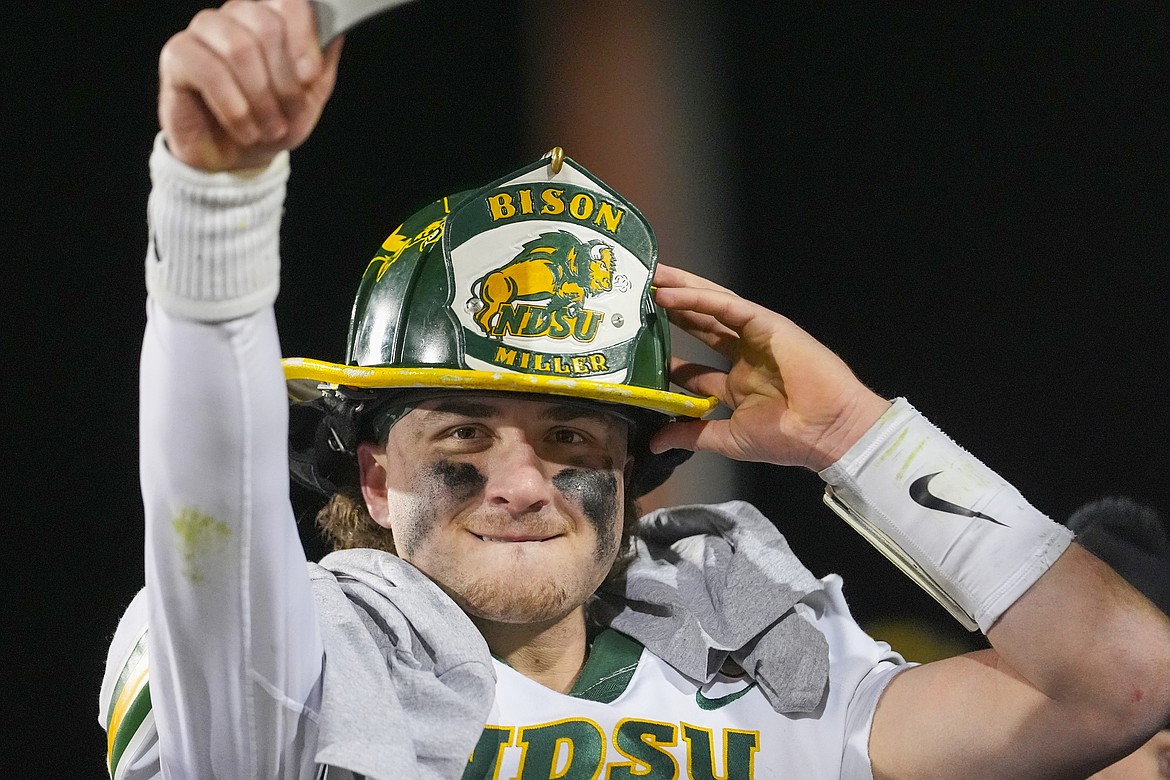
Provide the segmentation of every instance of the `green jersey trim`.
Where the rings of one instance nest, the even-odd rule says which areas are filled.
[[[119,762],[126,748],[151,710],[148,676],[149,672],[147,645],[147,633],[144,629],[126,659],[113,690],[106,719],[107,739],[107,767],[111,778],[116,777]]]
[[[606,628],[597,635],[592,644],[589,655],[569,695],[574,697],[607,704],[617,699],[626,689],[636,669],[644,647],[632,638],[613,629]]]
[[[125,751],[143,723],[151,712],[152,706],[148,682],[144,682],[138,694],[127,709],[123,718],[114,735],[108,755],[109,769],[112,778],[116,778],[120,761]]]

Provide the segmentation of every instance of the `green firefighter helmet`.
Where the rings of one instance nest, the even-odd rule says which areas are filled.
[[[651,286],[658,250],[651,226],[632,204],[557,149],[549,155],[483,188],[446,197],[417,212],[387,237],[364,271],[352,311],[344,365],[297,357],[282,361],[293,400],[307,400],[324,392],[359,398],[370,391],[403,390],[414,396],[425,390],[497,391],[559,396],[618,406],[645,421],[703,417],[715,407],[717,399],[672,392],[669,384],[670,334],[666,314],[652,301]]]

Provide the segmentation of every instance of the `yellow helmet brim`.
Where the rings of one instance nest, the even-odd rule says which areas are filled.
[[[309,381],[321,384],[369,389],[424,388],[505,391],[557,395],[647,409],[678,417],[700,418],[710,413],[719,403],[718,398],[695,396],[628,385],[590,380],[527,374],[460,369],[414,367],[368,367],[337,364],[306,358],[285,358],[282,362],[285,377],[291,386]],[[302,397],[303,392],[289,392],[295,397]]]

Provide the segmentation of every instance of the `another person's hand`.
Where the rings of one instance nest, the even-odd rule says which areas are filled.
[[[729,419],[677,422],[664,427],[650,443],[656,451],[675,448],[718,452],[735,459],[807,467],[817,471],[834,463],[891,405],[862,384],[841,359],[790,320],[701,277],[660,263],[654,278],[656,301],[667,310],[671,321],[731,361],[728,372],[673,357],[672,381],[693,393],[716,396],[733,411]]]
[[[338,38],[323,53],[318,45],[312,11],[306,0],[229,0],[221,8],[199,11],[186,29],[171,37],[160,53],[159,119],[169,150],[180,161],[204,171],[237,171],[266,167],[279,152],[298,147],[311,134],[332,91],[336,79],[341,43]]]

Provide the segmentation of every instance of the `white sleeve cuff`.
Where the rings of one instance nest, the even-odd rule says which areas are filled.
[[[187,319],[210,322],[234,319],[262,309],[275,301],[279,286],[279,230],[289,166],[289,153],[281,152],[266,169],[256,174],[208,173],[189,167],[169,154],[161,132],[157,135],[150,161],[152,189],[148,204],[149,242],[146,261],[146,284],[148,292],[166,312]]]
[[[826,503],[971,629],[977,626],[985,632],[1054,562],[1070,543],[1073,534],[1032,507],[1014,487],[954,442],[903,399],[899,399],[839,461],[819,473],[828,485]]]

